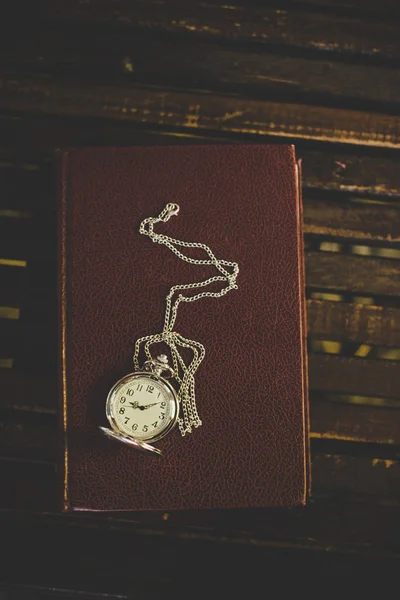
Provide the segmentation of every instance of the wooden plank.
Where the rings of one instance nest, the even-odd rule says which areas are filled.
[[[0,370],[0,410],[45,414],[54,416],[57,414],[58,396],[57,382],[55,376],[46,376],[39,373],[27,375],[10,370],[8,371]]]
[[[398,296],[400,292],[400,272],[397,260],[383,258],[348,255],[330,252],[324,252],[306,251],[306,280],[309,290],[316,289],[333,290],[337,292],[346,291],[358,294]]]
[[[42,414],[55,417],[58,412],[58,393],[57,384],[54,372],[50,375],[39,373],[31,373],[27,374],[11,370],[0,369],[0,410],[14,412],[28,418],[30,414]]]
[[[345,240],[361,241],[367,244],[371,242],[383,242],[387,244],[400,242],[400,207],[395,206],[391,207],[380,204],[359,204],[355,202],[341,203],[336,200],[325,200],[321,198],[309,198],[306,190],[303,197],[304,219],[304,233],[327,237],[332,237]]]
[[[18,319],[0,319],[0,357],[14,359],[13,367],[18,370],[25,368],[29,369],[29,365],[34,368],[40,368],[40,363],[46,365],[45,369],[48,370],[56,367],[57,361],[57,336],[56,332],[57,322],[56,307],[52,306],[47,310],[44,310],[40,320],[35,320],[35,314],[29,315],[30,319],[27,319],[27,311],[22,310],[22,318]]]
[[[139,0],[120,0],[111,4],[106,4],[100,0],[92,0],[85,2],[64,0],[60,2],[47,4],[45,13],[47,17],[53,17],[84,22],[150,29],[176,34],[185,34],[194,38],[221,39],[231,42],[261,43],[267,45],[279,45],[288,48],[316,51],[320,54],[333,52],[346,55],[364,55],[370,57],[383,57],[400,58],[400,47],[397,26],[394,22],[383,23],[378,20],[361,20],[333,14],[276,9],[257,6],[248,7],[233,5],[203,4],[190,4],[182,0],[171,4],[166,0],[151,0],[144,3]]]
[[[24,294],[26,287],[26,267],[12,266],[0,265],[0,306],[21,307],[24,303]]]
[[[58,147],[93,145],[170,145],[249,142],[247,138],[236,133],[228,139],[226,133],[214,134],[195,131],[182,132],[138,129],[135,123],[103,120],[100,128],[97,121],[34,115],[22,118],[0,118],[0,158],[5,166],[0,165],[0,206],[11,207],[54,208],[55,175],[54,170],[54,150]],[[355,156],[343,150],[330,151],[330,145],[324,145],[323,151],[312,149],[297,139],[297,155],[302,160],[303,174],[303,184],[307,192],[325,190],[363,196],[400,197],[400,174],[399,163],[396,158],[362,155],[362,148],[355,149]],[[258,143],[271,143],[271,139],[262,137]]]
[[[12,319],[0,319],[0,357],[15,357],[21,342],[20,336],[20,332],[19,321]]]
[[[359,19],[365,16],[364,12],[371,13],[385,14],[390,18],[398,15],[398,4],[397,0],[384,0],[379,3],[375,0],[307,0],[307,6],[310,11],[311,6],[317,9],[322,8],[346,10],[352,11],[354,8]],[[304,0],[290,0],[289,5],[294,6],[304,7]]]
[[[400,361],[376,360],[363,358],[312,354],[308,357],[309,369],[310,389],[316,391],[332,392],[388,398],[400,398]]]
[[[311,435],[312,439],[339,440],[354,442],[362,442],[392,445],[400,445],[400,421],[399,417],[400,403],[397,409],[392,408],[368,406],[320,400],[313,398],[310,414],[311,422]]]
[[[53,254],[45,260],[18,260],[16,265],[0,265],[0,306],[9,306],[21,309],[23,317],[26,311],[30,314],[42,314],[55,308],[57,271],[56,268],[56,255],[54,250]]]
[[[245,589],[248,595],[253,595],[265,585],[266,573],[270,583],[276,579],[274,575],[282,572],[282,564],[296,581],[308,571],[334,579],[344,576],[355,583],[369,581],[368,573],[373,573],[384,581],[399,567],[396,552],[392,546],[385,552],[381,541],[374,551],[366,538],[358,551],[357,542],[361,537],[361,518],[357,519],[356,539],[341,550],[340,544],[326,545],[326,552],[313,552],[322,549],[317,543],[301,546],[299,539],[292,547],[288,539],[271,544],[257,535],[247,540],[244,535],[223,537],[222,532],[218,537],[195,534],[183,531],[167,536],[160,531],[155,535],[150,531],[145,535],[136,528],[130,528],[129,533],[103,525],[85,529],[73,525],[71,521],[61,524],[51,515],[40,519],[31,516],[11,515],[8,523],[3,517],[1,526],[7,537],[15,541],[2,564],[0,574],[9,585],[7,597],[27,600],[27,596],[19,595],[22,584],[34,590],[30,600],[48,600],[52,599],[75,600],[79,598],[94,600],[146,598],[150,599],[180,597],[190,589],[196,589],[195,597],[209,597],[210,590],[223,589],[228,597],[237,595],[238,589]],[[389,522],[383,515],[363,510],[362,514],[365,521],[368,515],[381,531]],[[335,526],[335,521],[340,521],[339,510],[331,510],[323,530],[342,528],[341,524]],[[112,560],[106,548],[118,548],[118,560]],[[353,512],[342,510],[343,519],[348,523]],[[286,531],[285,520],[278,518],[275,528],[278,524]],[[301,519],[301,526],[305,528],[305,519]],[[203,574],[199,578],[199,564]],[[42,542],[38,551],[38,538]],[[299,525],[293,529],[298,533]],[[316,526],[308,528],[314,532]],[[11,596],[13,589],[18,592]],[[388,542],[394,538],[390,534]],[[294,516],[288,522],[294,522]]]
[[[4,258],[32,260],[47,259],[54,259],[56,252],[56,238],[57,232],[55,215],[52,211],[47,214],[39,214],[37,218],[0,218],[0,257]]]
[[[0,306],[4,306],[18,309],[23,318],[28,314],[28,319],[36,319],[41,326],[44,335],[48,337],[50,332],[49,327],[52,327],[52,323],[46,323],[46,313],[54,314],[56,309],[55,302],[55,293],[54,286],[45,288],[43,286],[43,280],[37,282],[36,287],[31,276],[36,274],[29,273],[29,265],[27,269],[17,268],[0,268]],[[56,270],[54,265],[54,269],[50,272],[47,264],[41,276],[46,279],[54,279]]]
[[[314,502],[305,510],[279,511],[274,510],[192,511],[165,513],[139,513],[116,515],[58,514],[0,513],[0,523],[3,531],[12,531],[16,526],[26,538],[26,544],[16,545],[15,552],[27,552],[33,563],[36,555],[41,564],[39,573],[49,569],[55,558],[59,566],[63,563],[71,576],[79,563],[86,569],[96,567],[98,577],[102,570],[98,566],[110,561],[103,548],[117,547],[121,549],[121,562],[117,567],[120,573],[132,573],[132,552],[142,552],[145,556],[159,546],[163,539],[187,541],[186,550],[202,541],[216,544],[215,548],[220,555],[226,553],[231,545],[236,547],[251,546],[260,549],[270,547],[288,547],[319,550],[324,549],[349,555],[354,554],[377,556],[382,552],[388,557],[399,557],[399,507],[369,505],[355,502],[332,502],[324,501]],[[50,563],[45,561],[42,553],[37,553],[37,539],[42,539],[41,549],[48,549]],[[69,544],[56,545],[59,539],[68,540]],[[59,560],[64,552],[68,553],[67,560]],[[31,552],[31,544],[36,544],[36,552]],[[105,569],[109,578],[113,574],[109,569]],[[53,553],[56,546],[62,554]],[[221,562],[215,556],[216,562],[219,567]],[[213,547],[208,544],[205,552]],[[71,554],[71,542],[74,550]]]
[[[389,347],[400,347],[400,310],[379,306],[341,302],[335,302],[316,300],[307,300],[307,322],[309,335],[315,338],[338,341],[349,341],[362,344],[381,345]]]
[[[305,139],[391,148],[400,148],[400,117],[392,115],[359,111],[283,103],[183,92],[173,92],[129,86],[108,86],[60,81],[56,84],[44,79],[11,75],[3,72],[0,77],[2,92],[0,99],[0,109],[62,116],[114,118],[137,123],[182,128],[186,130],[224,132],[274,136],[278,138]]]
[[[95,586],[94,581],[88,589],[87,584],[81,583],[58,584],[50,583],[51,577],[41,585],[37,585],[30,583],[22,584],[18,582],[9,583],[3,586],[4,592],[9,595],[4,596],[5,600],[11,599],[26,600],[81,600],[83,596],[87,600],[131,600],[132,597],[130,593],[122,594],[118,592],[110,593],[91,591]],[[151,587],[153,592],[157,589],[161,593],[165,586],[165,582],[161,590],[157,586],[158,581],[152,581]]]
[[[329,151],[329,146],[325,145],[322,151],[304,150],[300,142],[297,146],[297,156],[302,159],[303,176],[303,185],[307,188],[318,190],[324,189],[339,192],[345,192],[352,195],[371,195],[391,198],[400,195],[400,172],[398,160],[388,157],[383,158],[360,155],[363,150],[359,147],[356,151],[359,155],[351,155],[344,150],[332,152]]]
[[[39,418],[28,421],[21,420],[21,414],[20,418],[8,419],[0,418],[0,430],[1,434],[0,447],[0,458],[5,459],[20,460],[32,462],[39,462],[54,463],[57,459],[57,451],[59,442],[56,419],[52,416],[37,415]]]
[[[0,475],[2,482],[2,492],[0,496],[0,513],[5,509],[10,509],[23,511],[27,510],[41,512],[57,511],[61,506],[61,497],[59,481],[55,463],[31,459],[25,460],[18,459],[18,452],[14,457],[8,460],[6,455],[0,458]]]
[[[382,498],[397,498],[400,484],[400,462],[395,460],[355,456],[347,456],[336,454],[321,454],[315,453],[313,457],[313,485],[317,494],[319,490],[330,491],[336,494],[347,493],[351,490],[352,494],[368,495],[372,496],[376,495]]]
[[[389,67],[329,61],[323,56],[318,60],[295,56],[284,56],[270,52],[243,52],[241,48],[230,48],[214,44],[196,43],[186,39],[160,40],[140,32],[132,36],[131,32],[113,28],[102,30],[100,46],[98,31],[91,28],[80,28],[67,29],[62,22],[58,28],[52,22],[49,28],[32,28],[26,37],[14,36],[8,41],[6,50],[2,57],[2,64],[14,70],[64,77],[102,82],[107,81],[122,81],[186,89],[200,89],[248,95],[279,96],[283,99],[315,104],[357,106],[364,110],[368,108],[381,110],[400,105],[400,75],[398,70]]]
[[[40,151],[37,147],[35,152],[36,168],[35,170],[30,169],[31,164],[27,163],[26,168],[22,166],[18,169],[13,163],[8,167],[0,168],[0,218],[4,218],[1,211],[22,211],[23,217],[27,219],[34,217],[38,218],[47,217],[46,213],[50,211],[54,212],[56,208],[56,189],[54,157],[54,153],[56,146],[56,142],[51,152],[51,164],[45,163],[46,159],[40,155]],[[25,139],[29,140],[29,132]],[[29,143],[34,142],[30,138]]]

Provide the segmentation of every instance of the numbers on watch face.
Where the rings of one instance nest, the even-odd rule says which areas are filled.
[[[162,383],[149,378],[144,375],[121,383],[114,391],[111,406],[111,414],[118,428],[122,434],[142,440],[147,440],[162,434],[175,414],[175,406],[170,394]]]

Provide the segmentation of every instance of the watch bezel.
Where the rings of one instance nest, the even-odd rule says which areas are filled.
[[[132,440],[139,443],[145,443],[158,441],[170,432],[175,426],[177,422],[179,414],[179,401],[176,392],[172,386],[167,380],[160,376],[148,371],[136,371],[126,375],[117,381],[113,386],[108,394],[106,402],[106,416],[112,428],[118,435]],[[172,414],[169,415],[168,422],[162,431],[153,436],[139,438],[127,433],[120,428],[112,412],[113,404],[116,398],[116,391],[120,386],[135,380],[144,378],[155,381],[164,387],[170,403],[173,408]]]

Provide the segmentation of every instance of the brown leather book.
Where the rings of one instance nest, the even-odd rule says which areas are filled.
[[[292,506],[305,504],[309,488],[308,415],[305,332],[304,277],[299,167],[293,145],[118,148],[94,148],[60,151],[60,347],[63,430],[63,510],[114,511]],[[221,297],[180,304],[175,330],[185,337],[203,343],[207,352],[196,376],[196,399],[202,426],[182,438],[178,426],[156,444],[163,456],[138,451],[105,436],[98,427],[108,425],[104,406],[109,390],[118,379],[134,370],[132,360],[135,339],[162,331],[166,295],[172,285],[194,282],[215,274],[213,268],[185,263],[165,247],[138,233],[142,219],[156,217],[168,202],[179,203],[180,215],[157,227],[157,231],[185,241],[207,243],[218,258],[239,263],[238,288]]]

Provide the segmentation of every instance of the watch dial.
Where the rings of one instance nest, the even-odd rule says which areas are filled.
[[[175,403],[171,396],[171,392],[160,382],[145,376],[139,376],[121,383],[117,386],[112,395],[110,406],[110,412],[120,431],[124,434],[140,440],[147,440],[159,436],[175,417],[176,409]]]

